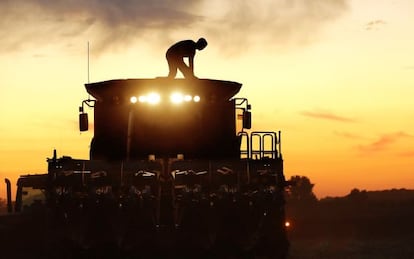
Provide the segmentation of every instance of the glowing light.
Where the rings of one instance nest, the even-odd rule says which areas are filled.
[[[192,100],[192,96],[190,95],[185,95],[184,97],[184,101],[188,102]]]
[[[138,100],[140,100],[138,101],[142,103],[147,101],[147,97],[145,96],[139,96]]]
[[[196,96],[193,97],[193,101],[195,102],[199,102],[200,101],[200,97],[196,95]]]
[[[155,93],[150,93],[149,95],[148,93],[147,99],[148,103],[153,104],[158,104],[160,102],[160,98],[161,99],[159,94]]]
[[[130,102],[134,104],[137,102],[137,97],[136,96],[132,96],[130,99]]]
[[[285,222],[285,227],[287,227],[287,228],[291,226],[290,222],[288,221]]]
[[[174,103],[178,104],[183,102],[184,98],[182,94],[180,93],[173,93],[170,97],[171,101]]]

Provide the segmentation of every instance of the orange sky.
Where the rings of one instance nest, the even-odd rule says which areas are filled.
[[[51,157],[53,149],[57,149],[59,156],[66,155],[78,158],[88,158],[88,147],[93,133],[79,133],[77,129],[78,106],[87,96],[83,86],[87,81],[87,42],[90,41],[90,81],[97,81],[121,78],[148,78],[167,75],[167,65],[164,57],[165,51],[174,41],[204,37],[209,41],[209,46],[195,57],[195,72],[198,77],[236,81],[244,84],[239,96],[248,98],[253,108],[253,124],[255,130],[281,130],[286,178],[296,174],[308,176],[314,184],[317,197],[345,195],[353,188],[367,189],[414,188],[414,107],[411,102],[414,95],[414,35],[410,30],[414,24],[414,3],[410,0],[381,1],[367,0],[300,0],[296,1],[266,0],[233,4],[218,0],[178,1],[173,7],[163,0],[150,4],[146,1],[125,1],[121,7],[116,1],[52,1],[16,0],[0,2],[1,65],[0,76],[0,178],[10,177],[13,181],[21,174],[47,172],[46,157]],[[0,184],[0,197],[5,197],[4,184]]]

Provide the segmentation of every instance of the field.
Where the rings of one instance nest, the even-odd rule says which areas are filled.
[[[288,234],[291,246],[288,259],[328,258],[337,259],[400,259],[414,258],[414,200],[411,196],[401,197],[402,191],[394,192],[390,191],[379,193],[361,193],[354,197],[328,198],[311,203],[287,202],[287,220],[292,224],[288,229]],[[16,225],[14,217],[3,217],[0,223],[0,242],[2,246],[3,255],[15,256],[20,255],[33,255],[35,251],[56,258],[62,258],[62,254],[69,258],[89,258],[86,254],[70,254],[71,249],[56,246],[55,242],[56,238],[46,238],[42,241],[42,236],[53,237],[38,225],[32,225],[32,229],[25,229],[19,232],[9,230],[8,225]],[[26,248],[25,252],[19,249],[23,243]],[[45,221],[43,217],[38,219],[38,222]],[[392,193],[395,197],[391,198]]]
[[[381,238],[347,237],[329,237],[319,237],[312,239],[301,239],[297,238],[292,240],[291,249],[289,258],[293,259],[312,258],[328,258],[349,259],[353,258],[360,259],[394,259],[399,258],[403,259],[410,258],[414,258],[414,238],[387,237]]]
[[[306,205],[288,206],[288,219],[292,222],[289,231],[289,238],[291,243],[290,254],[290,259],[315,258],[335,258],[379,259],[383,258],[396,259],[414,258],[414,200],[408,199],[376,199],[368,198],[352,200],[347,198],[320,201],[310,206]]]

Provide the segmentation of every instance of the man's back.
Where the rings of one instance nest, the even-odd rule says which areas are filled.
[[[176,43],[170,47],[167,51],[166,55],[168,56],[183,57],[192,57],[195,55],[196,47],[196,43],[192,40],[185,40]]]

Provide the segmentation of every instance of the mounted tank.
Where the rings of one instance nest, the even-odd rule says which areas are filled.
[[[165,234],[174,229],[172,237],[162,248],[173,246],[180,255],[202,251],[208,254],[229,251],[231,255],[242,253],[282,258],[286,255],[288,244],[286,237],[283,193],[285,185],[281,152],[280,132],[259,131],[247,132],[251,125],[251,108],[246,98],[235,98],[242,85],[236,82],[206,79],[180,79],[156,78],[115,80],[86,84],[86,91],[95,98],[83,101],[80,110],[80,131],[88,130],[88,118],[84,106],[94,107],[94,136],[91,143],[90,161],[49,159],[49,173],[60,191],[52,195],[58,199],[66,192],[74,200],[84,203],[76,193],[81,193],[85,187],[97,195],[87,195],[88,199],[112,201],[122,208],[132,208],[137,200],[147,204],[133,213],[145,225],[138,230],[147,234],[155,229]],[[74,182],[78,182],[78,187],[74,188]],[[146,249],[140,246],[142,252]],[[151,240],[156,243],[160,240]]]
[[[237,136],[236,127],[236,99],[231,98],[240,91],[241,84],[235,82],[205,79],[195,79],[191,80],[179,79],[155,78],[157,79],[137,79],[115,80],[86,84],[86,90],[95,98],[93,102],[94,110],[94,137],[91,144],[90,158],[94,160],[128,160],[145,159],[150,155],[157,157],[176,157],[180,154],[187,158],[207,159],[211,158],[228,159],[240,157],[241,136]],[[86,130],[84,117],[81,121],[81,130]],[[81,118],[86,115],[81,114]],[[245,120],[249,120],[246,115]]]

